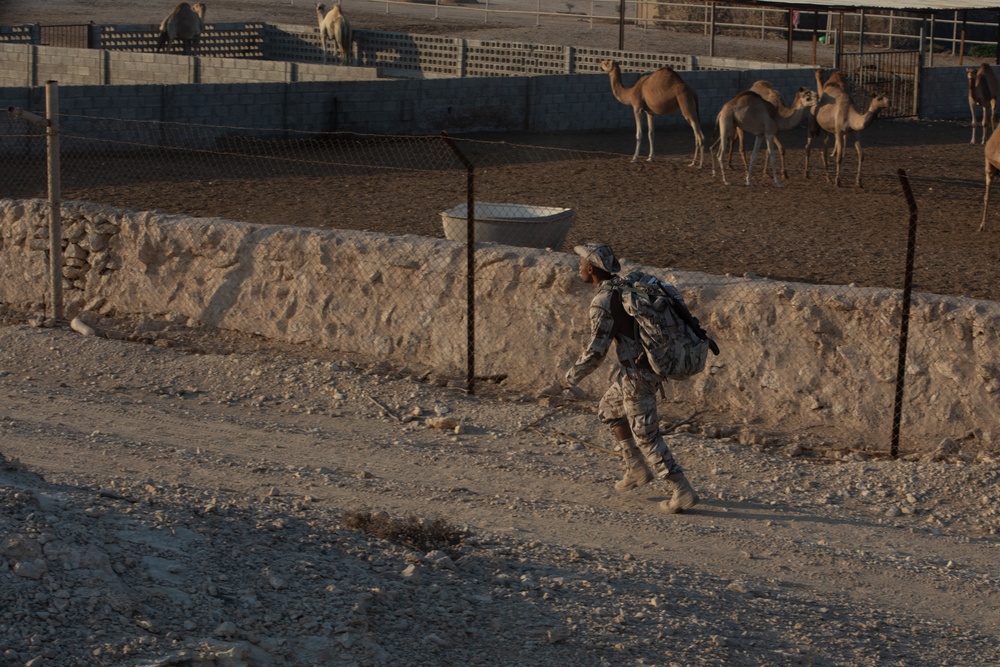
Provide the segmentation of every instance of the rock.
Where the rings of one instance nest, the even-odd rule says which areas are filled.
[[[425,425],[431,428],[454,431],[460,424],[453,418],[449,417],[435,417],[433,418],[429,418],[425,421]]]
[[[71,322],[70,325],[71,329],[85,336],[92,336],[96,335],[96,331],[82,320],[80,316],[76,316]]]

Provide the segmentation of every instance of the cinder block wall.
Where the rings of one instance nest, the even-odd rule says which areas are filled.
[[[64,238],[73,261],[64,270],[68,317],[82,311],[112,315],[141,315],[256,334],[276,340],[309,344],[464,376],[465,281],[457,279],[432,284],[420,279],[428,274],[462,276],[466,260],[464,244],[441,239],[252,224],[121,209],[81,202],[63,203]],[[732,423],[749,423],[776,430],[790,417],[796,425],[833,428],[862,447],[885,447],[893,402],[895,357],[875,358],[868,351],[867,342],[892,334],[886,323],[898,322],[901,298],[897,289],[853,289],[849,293],[828,287],[759,279],[723,278],[637,266],[625,261],[625,271],[640,267],[677,285],[724,351],[702,375],[666,385],[672,415],[705,409],[728,415]],[[558,379],[579,353],[589,330],[585,310],[594,291],[577,279],[575,255],[493,245],[476,253],[477,373],[506,376],[508,388],[531,391]],[[944,438],[975,434],[975,444],[988,448],[1000,443],[1000,419],[996,402],[1000,379],[994,351],[1000,348],[1000,316],[988,301],[915,294],[911,318],[904,428],[907,449],[932,449]],[[38,310],[46,299],[47,202],[0,199],[0,304]],[[613,366],[608,362],[583,388],[596,397],[603,390]],[[512,312],[511,304],[532,304]],[[426,289],[400,289],[421,283]]]
[[[47,80],[56,80],[63,86],[88,86],[105,85],[219,83],[273,82],[371,80],[379,77],[378,69],[374,67],[353,67],[213,56],[187,56],[176,54],[110,50],[80,49],[0,42],[0,86],[10,87],[43,85]]]
[[[606,74],[450,79],[227,84],[68,86],[60,85],[60,110],[65,114],[102,116],[272,129],[292,128],[303,131],[348,131],[361,133],[419,134],[484,130],[550,132],[609,130],[635,127],[632,111],[613,97]],[[699,93],[702,125],[710,129],[720,105],[761,77],[767,78],[790,97],[799,86],[812,82],[811,70],[763,70],[740,72],[713,71],[685,73],[685,78]],[[40,88],[7,87],[0,90],[0,102],[37,111],[45,109]],[[657,125],[687,124],[680,114],[657,118]],[[295,65],[303,77],[322,66]],[[230,79],[239,74],[212,69],[211,74]],[[274,78],[280,78],[284,64],[275,63]],[[639,75],[625,75],[625,85],[632,85]],[[180,63],[159,62],[158,67],[183,67]],[[167,75],[150,73],[150,80]]]
[[[921,117],[929,119],[971,119],[968,103],[968,82],[965,67],[933,67],[923,69],[920,96],[920,109]],[[981,108],[977,113],[981,119]]]

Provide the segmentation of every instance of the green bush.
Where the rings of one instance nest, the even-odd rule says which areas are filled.
[[[969,50],[969,55],[978,58],[996,58],[997,52],[996,44],[978,44],[973,46]]]

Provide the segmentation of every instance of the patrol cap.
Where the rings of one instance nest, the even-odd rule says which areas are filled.
[[[592,265],[602,269],[610,274],[617,274],[621,269],[620,264],[613,251],[609,245],[601,243],[587,243],[573,247],[574,251],[579,255],[584,258]]]

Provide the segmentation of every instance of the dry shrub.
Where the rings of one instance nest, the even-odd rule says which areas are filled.
[[[378,538],[400,543],[417,550],[426,551],[457,545],[462,541],[463,531],[442,519],[427,519],[408,515],[401,518],[392,517],[384,512],[373,512],[362,510],[351,510],[344,513],[343,524],[348,529],[361,531]]]

